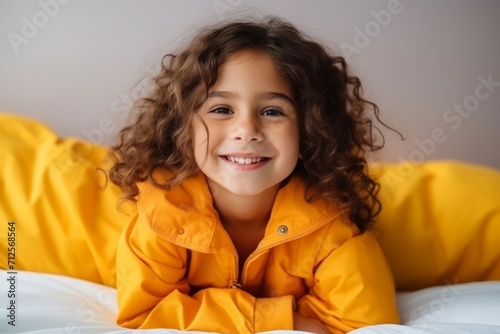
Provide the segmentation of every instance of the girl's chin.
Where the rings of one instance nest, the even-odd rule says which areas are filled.
[[[268,184],[263,184],[259,182],[254,181],[248,178],[244,180],[238,180],[242,176],[232,177],[229,174],[228,177],[224,180],[212,180],[211,185],[209,182],[209,185],[213,195],[223,192],[228,195],[241,196],[255,196],[263,194],[267,191],[271,191],[272,188],[279,188],[279,182],[276,184],[272,182]]]

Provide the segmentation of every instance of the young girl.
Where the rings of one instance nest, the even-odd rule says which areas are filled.
[[[375,239],[367,229],[380,208],[377,197],[378,184],[368,176],[365,153],[380,148],[372,137],[372,116],[378,120],[378,107],[362,97],[360,80],[349,73],[344,58],[330,55],[322,46],[308,39],[289,23],[272,17],[261,22],[241,21],[205,29],[177,55],[165,55],[161,73],[156,77],[154,93],[137,104],[138,115],[133,123],[121,131],[119,144],[113,149],[116,161],[110,173],[111,180],[124,189],[126,197],[136,202],[136,213],[124,231],[118,248],[117,259],[119,312],[117,323],[130,328],[159,328],[238,333],[251,333],[281,329],[293,329],[321,333],[343,333],[371,324],[399,322],[391,272]]]

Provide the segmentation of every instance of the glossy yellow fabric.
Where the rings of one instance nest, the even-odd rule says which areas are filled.
[[[374,175],[378,175],[381,186],[380,198],[384,208],[376,220],[375,231],[392,269],[398,290],[414,290],[437,285],[443,285],[486,280],[500,280],[500,171],[492,168],[453,161],[435,161],[422,164],[401,163],[397,164],[385,164],[379,168],[374,168]]]
[[[163,191],[148,183],[141,184],[137,207],[137,214],[125,230],[118,247],[117,268],[121,275],[117,281],[119,308],[118,323],[127,327],[153,328],[158,327],[238,333],[250,333],[279,329],[293,329],[294,301],[299,313],[319,319],[328,326],[333,333],[342,333],[371,324],[398,322],[394,287],[389,267],[374,237],[368,232],[360,235],[357,229],[332,202],[318,201],[307,203],[304,198],[304,185],[295,177],[278,193],[264,237],[257,248],[245,262],[242,273],[238,273],[238,255],[229,237],[218,218],[204,177],[201,173],[171,191]],[[238,281],[241,288],[233,288]]]
[[[129,217],[116,211],[116,201],[120,193],[116,187],[106,183],[105,173],[97,168],[106,167],[105,160],[108,149],[73,138],[60,139],[49,129],[39,122],[15,115],[0,113],[0,255],[0,268],[9,269],[7,261],[7,223],[12,220],[16,226],[15,244],[16,254],[14,270],[27,270],[67,275],[108,285],[115,286],[115,250],[120,231]]]

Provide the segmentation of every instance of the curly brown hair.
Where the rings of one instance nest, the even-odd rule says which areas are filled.
[[[194,159],[191,122],[193,117],[206,99],[210,88],[216,83],[219,69],[227,57],[241,50],[253,50],[265,53],[274,61],[280,74],[291,85],[294,101],[299,113],[301,158],[293,173],[300,175],[308,187],[306,198],[309,202],[319,197],[332,197],[348,208],[350,220],[363,232],[380,211],[381,205],[377,197],[379,184],[368,175],[366,153],[378,150],[384,146],[383,136],[373,124],[373,118],[386,127],[390,128],[380,120],[378,106],[362,97],[362,88],[359,78],[350,74],[344,58],[330,53],[325,47],[307,37],[293,25],[275,17],[258,20],[230,22],[204,29],[182,50],[177,55],[167,54],[162,61],[162,70],[156,77],[154,91],[150,96],[139,100],[134,106],[138,114],[130,125],[120,131],[118,144],[111,149],[115,163],[110,172],[110,180],[122,188],[126,198],[134,200],[139,192],[136,183],[149,179],[157,187],[169,189],[197,173],[199,169]],[[153,177],[153,172],[158,169],[173,171],[171,179],[159,181]],[[374,137],[374,130],[378,131],[380,136]]]

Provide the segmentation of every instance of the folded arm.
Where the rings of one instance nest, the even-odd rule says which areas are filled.
[[[318,319],[333,333],[345,333],[363,326],[386,323],[399,323],[399,318],[396,306],[395,290],[391,272],[383,254],[374,236],[369,231],[348,240],[325,258],[318,267],[315,273],[315,281],[308,294],[299,299],[297,303],[299,313],[307,317]]]
[[[120,240],[117,256],[118,286],[117,285],[119,307],[117,323],[122,326],[132,328],[171,328],[183,330],[192,330],[222,332],[250,333],[280,329],[293,329],[293,310],[294,300],[292,295],[272,298],[256,298],[243,290],[228,288],[207,288],[190,295],[191,289],[185,278],[187,258],[187,250],[172,244],[162,239],[136,218],[124,232]]]

